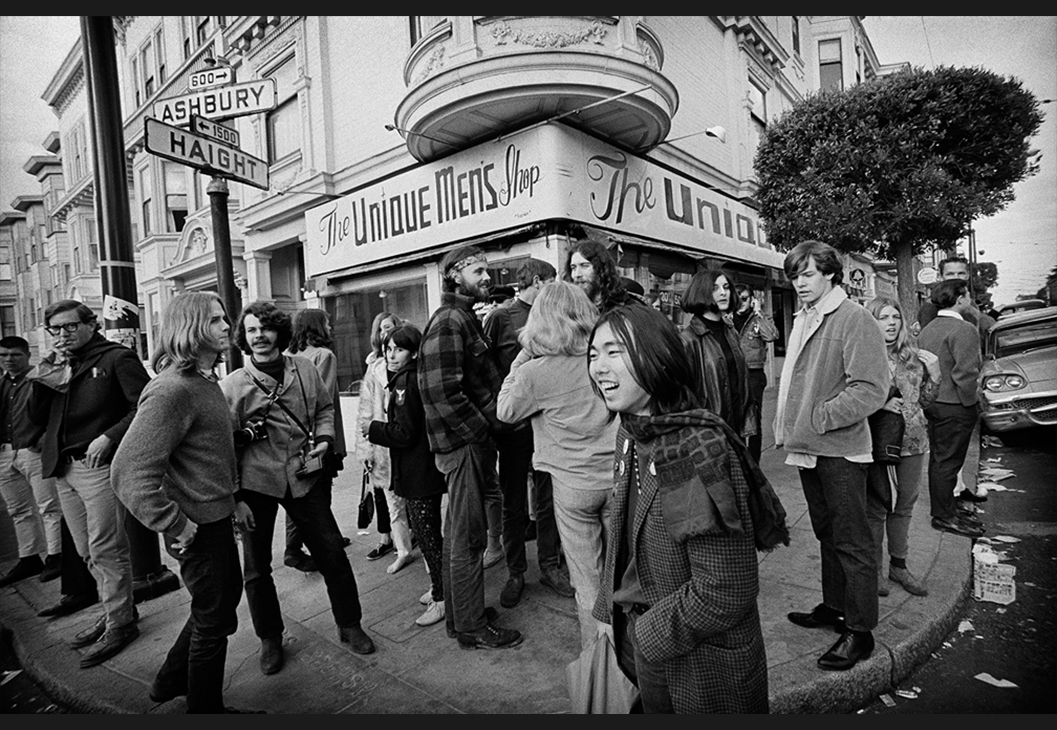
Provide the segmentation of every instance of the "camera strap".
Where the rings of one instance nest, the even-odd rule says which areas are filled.
[[[313,441],[313,435],[311,431],[305,427],[301,421],[279,398],[279,392],[282,386],[282,382],[278,382],[274,393],[270,393],[263,383],[253,375],[249,374],[257,386],[269,397],[269,407],[274,402],[282,409],[307,436],[310,443]],[[301,390],[307,413],[307,398],[304,389],[303,382],[300,383]],[[301,380],[299,371],[297,375],[300,382]]]

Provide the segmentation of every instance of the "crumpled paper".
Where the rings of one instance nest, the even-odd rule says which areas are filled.
[[[65,393],[68,389],[72,374],[72,368],[66,357],[54,351],[49,351],[27,374],[27,379],[38,382],[60,393]]]

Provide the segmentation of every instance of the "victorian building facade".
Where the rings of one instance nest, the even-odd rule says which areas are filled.
[[[520,260],[542,257],[561,271],[572,242],[590,236],[610,244],[625,275],[637,280],[662,311],[681,322],[678,298],[697,267],[725,265],[759,292],[766,308],[783,324],[792,320],[793,296],[781,273],[782,254],[771,247],[754,208],[753,155],[769,121],[818,88],[853,84],[884,74],[858,16],[124,16],[115,18],[127,165],[146,351],[151,351],[161,309],[177,291],[218,289],[207,174],[146,151],[145,120],[156,116],[159,101],[186,94],[191,73],[228,66],[238,82],[275,79],[276,107],[223,122],[239,133],[241,149],[268,164],[268,190],[232,183],[229,204],[233,269],[244,300],[270,299],[286,310],[322,306],[332,315],[343,390],[362,376],[372,318],[385,309],[423,326],[441,298],[437,262],[450,247],[472,241],[487,250],[495,284],[512,284]],[[44,93],[59,119],[63,184],[49,212],[68,239],[53,246],[72,258],[68,272],[49,264],[51,286],[87,299],[100,293],[81,277],[91,272],[94,219],[83,63],[77,45]],[[872,269],[860,295],[874,289]]]

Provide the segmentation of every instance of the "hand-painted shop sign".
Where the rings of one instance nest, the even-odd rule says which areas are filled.
[[[175,125],[185,125],[189,123],[191,114],[211,119],[223,119],[271,110],[277,105],[277,89],[275,80],[271,78],[263,79],[195,91],[184,95],[158,100],[153,107],[153,116],[160,122]]]
[[[306,267],[311,277],[549,219],[567,219],[685,247],[691,252],[709,253],[780,268],[784,257],[770,248],[754,210],[705,184],[644,158],[625,153],[564,125],[545,125],[472,148],[362,188],[306,212]]]

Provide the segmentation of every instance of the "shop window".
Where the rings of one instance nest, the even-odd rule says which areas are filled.
[[[836,89],[843,90],[843,69],[841,43],[840,39],[832,39],[819,42],[819,80],[820,90]]]
[[[426,283],[424,278],[344,294],[324,299],[326,311],[329,315],[333,331],[334,351],[337,357],[339,390],[346,392],[363,378],[366,358],[371,351],[370,338],[370,328],[375,316],[384,311],[393,313],[422,330],[428,322]]]

